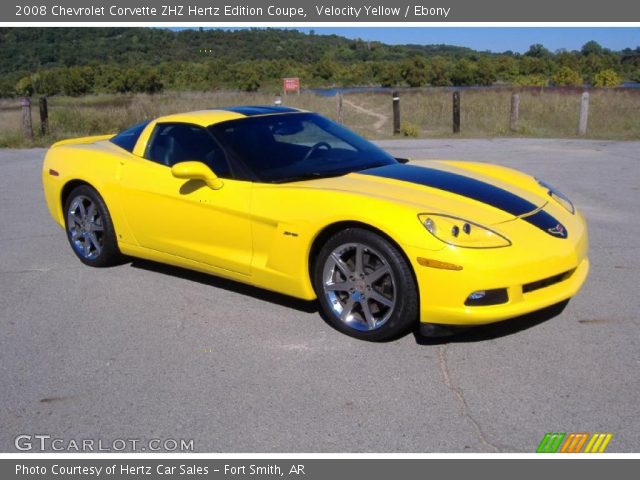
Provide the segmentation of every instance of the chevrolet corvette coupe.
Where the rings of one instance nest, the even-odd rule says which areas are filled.
[[[589,270],[586,222],[569,199],[554,187],[529,175],[500,166],[462,161],[428,161],[415,165],[394,157],[342,126],[319,115],[290,108],[253,106],[215,109],[171,115],[140,123],[118,134],[66,140],[54,144],[47,153],[42,171],[46,204],[55,221],[65,229],[72,250],[83,263],[97,268],[115,264],[124,256],[138,257],[216,275],[306,300],[317,299],[324,318],[338,330],[361,339],[376,341],[392,339],[416,327],[425,335],[448,327],[477,325],[505,320],[568,300],[581,288]]]

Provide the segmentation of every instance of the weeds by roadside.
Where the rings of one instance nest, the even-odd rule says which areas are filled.
[[[169,92],[153,95],[94,95],[82,97],[49,97],[49,136],[39,136],[39,124],[37,107],[33,108],[34,140],[24,140],[21,130],[21,109],[19,99],[0,99],[0,148],[14,147],[47,146],[59,139],[116,132],[144,119],[177,112],[234,105],[273,104],[274,96],[266,93],[220,92]],[[510,92],[506,90],[479,90],[464,90],[461,94],[461,133],[455,137],[501,137],[506,136],[576,138],[580,100],[579,92],[537,91],[523,91],[520,95],[520,117],[516,133],[509,130]],[[640,139],[640,92],[604,90],[592,90],[587,138],[626,140]],[[401,125],[410,127],[411,137],[426,138],[454,137],[451,126],[452,116],[451,91],[446,88],[402,93],[401,98]],[[359,93],[347,95],[348,101],[343,103],[343,119],[346,126],[371,139],[392,138],[391,97],[383,93]],[[336,99],[304,93],[283,97],[283,104],[320,113],[331,118],[337,118]],[[33,99],[33,105],[37,106],[37,99]]]

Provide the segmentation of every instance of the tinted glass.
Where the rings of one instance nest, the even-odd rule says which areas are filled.
[[[158,124],[155,129],[149,144],[146,155],[148,159],[170,167],[177,163],[184,161],[199,161],[205,163],[218,177],[229,177],[229,170],[224,153],[218,144],[206,129],[194,125],[184,124]]]
[[[128,151],[132,152],[135,146],[140,135],[144,129],[149,123],[150,121],[147,120],[131,127],[116,135],[110,139],[111,142]]]
[[[282,182],[341,175],[369,168],[397,163],[395,159],[378,147],[342,126],[316,114],[306,113],[285,114],[257,116],[230,121],[208,127],[225,147],[228,153],[248,167],[259,180],[266,182]]]

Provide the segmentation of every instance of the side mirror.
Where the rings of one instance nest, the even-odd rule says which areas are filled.
[[[215,175],[213,171],[203,163],[198,161],[183,161],[175,164],[171,169],[172,175],[177,178],[184,179],[202,180],[212,189],[217,190],[223,187],[223,181]]]

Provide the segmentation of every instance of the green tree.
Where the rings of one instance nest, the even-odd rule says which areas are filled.
[[[65,74],[60,78],[61,93],[71,96],[80,96],[89,93],[92,89],[94,82],[94,71],[92,67],[71,67],[65,70]]]
[[[423,56],[414,56],[403,63],[401,74],[403,78],[410,87],[417,87],[424,86],[427,82],[427,63]]]
[[[523,56],[520,60],[520,74],[525,75],[548,75],[550,72],[550,66],[548,61],[544,59],[540,58],[527,56]]]
[[[553,84],[557,86],[578,86],[583,84],[583,80],[580,74],[568,67],[562,67],[553,75],[552,80]]]
[[[496,74],[497,78],[504,81],[512,81],[518,76],[519,72],[519,66],[518,62],[515,58],[511,56],[502,55],[495,61]]]
[[[451,80],[454,86],[470,86],[476,84],[476,72],[473,65],[470,61],[465,59],[460,59],[456,64],[453,69],[451,73]]]
[[[524,55],[529,57],[538,58],[547,58],[552,56],[551,52],[541,44],[532,44]]]
[[[482,57],[477,64],[476,75],[476,79],[475,83],[478,85],[489,86],[493,84],[497,80],[495,67],[493,61],[488,57]]]
[[[445,58],[441,56],[436,56],[429,62],[428,73],[428,83],[432,86],[437,87],[448,86],[452,85],[451,78],[451,66],[449,61]]]
[[[24,96],[29,97],[33,95],[35,91],[31,76],[30,75],[21,78],[16,84],[15,89],[16,94],[20,96]]]
[[[568,67],[574,70],[579,71],[581,68],[581,64],[579,55],[575,52],[560,51],[556,53],[555,60],[556,64],[561,67]]]
[[[603,47],[595,41],[590,41],[582,46],[581,51],[582,55],[586,56],[591,55],[603,55],[604,51]]]
[[[321,79],[326,81],[332,79],[337,69],[335,64],[330,59],[325,58],[313,64],[311,72],[313,77]]]
[[[395,86],[400,84],[403,79],[401,70],[397,64],[391,63],[385,63],[380,69],[378,76],[379,81],[382,86],[386,87],[390,87]]]
[[[620,76],[612,69],[607,69],[599,72],[595,75],[594,80],[594,86],[599,87],[610,88],[618,86],[621,82]]]
[[[260,76],[258,71],[253,65],[249,64],[241,65],[238,71],[238,75],[234,86],[242,91],[249,92],[255,92],[260,88],[261,82]]]

